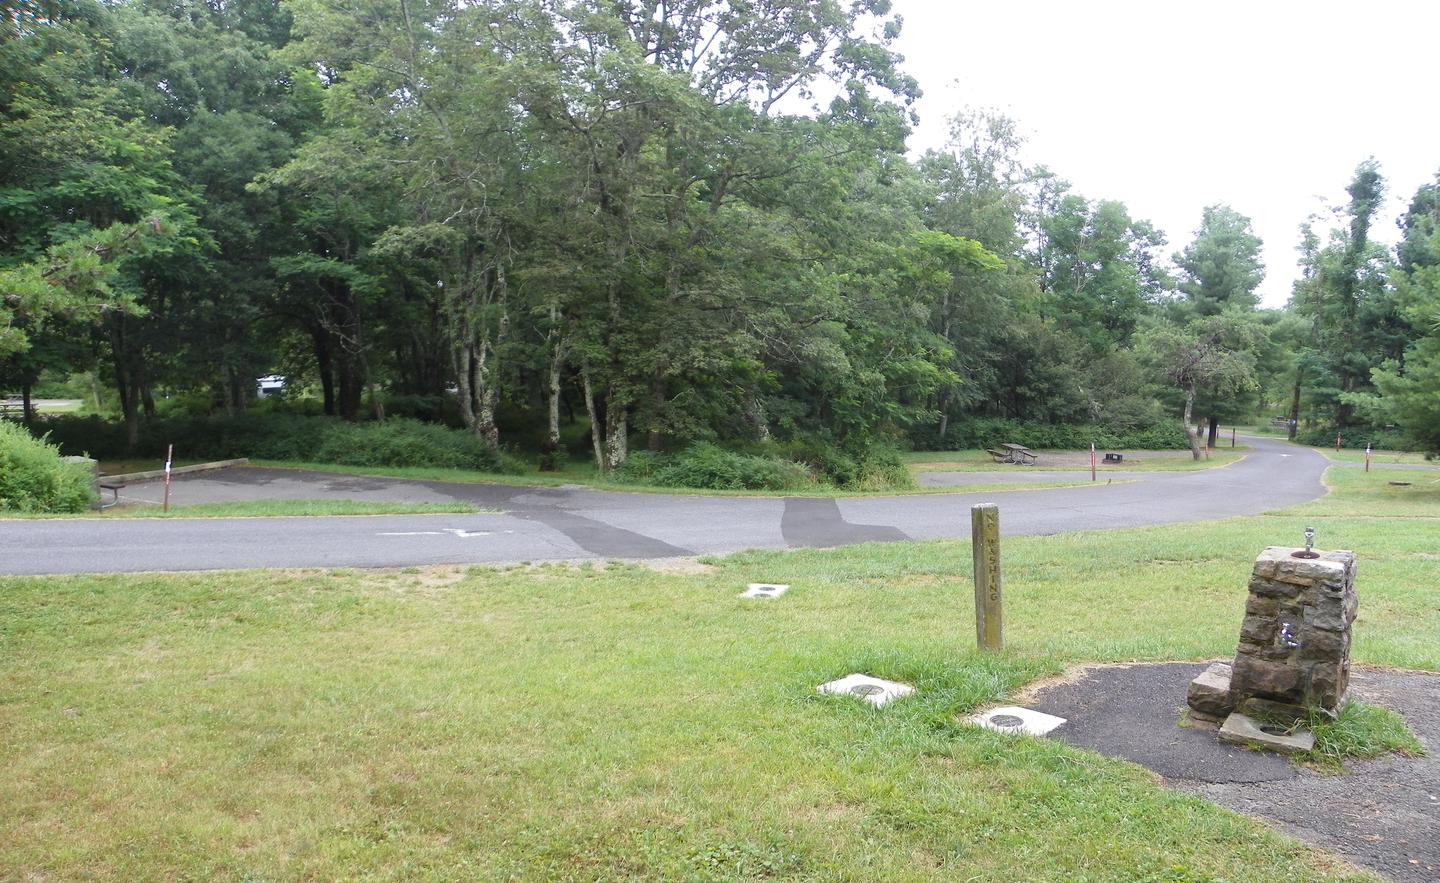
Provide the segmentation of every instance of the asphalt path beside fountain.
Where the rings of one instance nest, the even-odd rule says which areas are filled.
[[[1440,674],[1357,668],[1353,669],[1350,696],[1398,712],[1427,749],[1427,756],[1412,758],[1393,756],[1345,761],[1345,775],[1318,772],[1291,764],[1286,758],[1221,743],[1212,728],[1196,724],[1176,726],[1185,710],[1188,681],[1205,669],[1206,663],[1164,663],[1094,667],[1033,690],[1033,708],[1068,719],[1053,736],[1077,747],[1140,764],[1162,776],[1167,784],[1249,815],[1262,816],[1287,833],[1340,855],[1389,879],[1411,883],[1440,880],[1440,700]]]
[[[969,537],[971,505],[978,502],[999,502],[1003,535],[1035,535],[1210,520],[1264,512],[1312,500],[1325,493],[1321,477],[1329,462],[1318,453],[1274,440],[1250,437],[1251,453],[1234,464],[1195,472],[1134,473],[1123,483],[1018,492],[819,498],[727,497],[642,494],[584,489],[447,483],[242,467],[177,479],[172,484],[172,504],[262,500],[349,500],[468,503],[500,514],[475,514],[318,517],[0,520],[0,573],[25,574],[198,570],[288,567],[371,567],[687,557],[747,550],[837,546],[866,542]],[[157,493],[159,484],[126,488],[126,497]]]

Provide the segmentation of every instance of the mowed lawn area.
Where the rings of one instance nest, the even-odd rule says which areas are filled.
[[[1385,485],[1392,474],[1331,469],[1334,494],[1290,513],[1205,524],[1003,541],[1008,650],[985,657],[974,652],[969,543],[908,543],[786,553],[751,553],[666,572],[634,566],[148,575],[0,579],[0,879],[751,880],[1303,880],[1372,879],[1242,816],[1158,786],[1147,771],[1048,741],[1007,737],[958,724],[960,715],[1078,662],[1228,658],[1234,651],[1251,559],[1265,545],[1299,543],[1304,526],[1315,525],[1320,547],[1357,550],[1361,604],[1353,654],[1358,663],[1440,671],[1440,484]],[[846,697],[817,697],[816,684],[857,671],[913,683],[919,692],[879,712]],[[737,599],[750,580],[792,584],[778,601]]]
[[[1084,471],[1089,469],[1089,452],[1075,451],[1038,451],[1037,463],[1027,466],[999,463],[985,450],[965,450],[936,452],[907,452],[900,456],[911,472],[1022,472],[1027,470],[1042,471]],[[1123,462],[1106,464],[1103,460],[1104,451],[1097,451],[1097,470],[1102,474],[1109,471],[1130,472],[1171,472],[1196,471],[1220,467],[1238,461],[1250,450],[1247,445],[1236,448],[1222,447],[1207,452],[1205,459],[1196,461],[1188,451],[1125,451]]]

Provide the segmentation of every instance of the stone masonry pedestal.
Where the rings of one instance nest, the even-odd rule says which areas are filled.
[[[1254,562],[1236,656],[1232,665],[1215,664],[1192,683],[1187,698],[1195,716],[1216,721],[1235,711],[1256,717],[1297,721],[1313,708],[1334,716],[1343,700],[1348,686],[1351,627],[1356,615],[1355,554],[1349,551],[1316,552],[1313,558],[1295,557],[1291,548],[1269,547]]]

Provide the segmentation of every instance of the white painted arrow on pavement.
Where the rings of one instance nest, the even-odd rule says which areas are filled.
[[[469,538],[487,536],[493,532],[487,531],[470,531],[462,529],[445,529],[438,531],[385,532],[377,534],[383,536],[410,536],[433,535],[440,536],[448,533],[460,538]]]

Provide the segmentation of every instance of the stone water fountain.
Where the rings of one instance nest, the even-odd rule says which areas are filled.
[[[1234,664],[1215,663],[1190,684],[1187,697],[1193,718],[1221,723],[1221,740],[1289,753],[1302,753],[1313,749],[1313,734],[1296,726],[1313,710],[1335,717],[1348,687],[1351,628],[1356,615],[1355,556],[1351,551],[1314,551],[1314,530],[1307,527],[1305,550],[1269,547],[1255,559]]]

